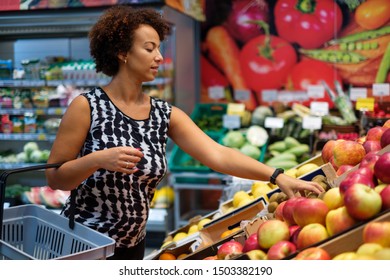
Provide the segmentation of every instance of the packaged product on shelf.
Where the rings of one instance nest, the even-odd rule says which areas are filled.
[[[1,123],[1,132],[4,133],[12,133],[13,129],[13,124],[11,120],[10,121],[10,116],[7,114],[3,115],[2,114]]]
[[[26,112],[24,115],[24,133],[36,133],[37,127],[36,115],[35,115],[31,112]]]

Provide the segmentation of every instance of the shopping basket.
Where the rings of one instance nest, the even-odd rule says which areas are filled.
[[[87,227],[79,223],[75,223],[72,230],[69,226],[69,219],[58,214],[41,206],[32,204],[11,207],[4,209],[4,196],[7,177],[14,173],[18,173],[49,168],[57,168],[61,164],[45,164],[4,171],[0,176],[0,260],[42,260],[57,259],[78,260],[82,259],[89,260],[105,259],[114,254],[115,241],[105,235]]]

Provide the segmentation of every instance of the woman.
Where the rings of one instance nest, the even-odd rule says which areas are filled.
[[[54,189],[73,190],[74,198],[67,201],[62,214],[68,217],[74,215],[75,221],[79,222],[111,237],[116,240],[115,255],[110,259],[142,259],[144,255],[145,228],[151,200],[156,187],[166,173],[166,145],[168,136],[184,151],[215,171],[253,180],[269,180],[273,173],[280,188],[289,196],[294,196],[294,192],[307,190],[319,193],[324,190],[318,184],[294,179],[275,170],[232,149],[222,146],[203,133],[184,112],[166,102],[149,96],[143,93],[142,84],[154,79],[163,60],[159,46],[169,32],[169,25],[156,10],[146,9],[135,9],[128,6],[114,6],[106,11],[90,32],[90,46],[91,54],[96,63],[96,69],[111,77],[110,83],[102,87],[97,87],[75,98],[64,115],[55,141],[50,154],[49,163],[64,162],[60,168],[46,170],[48,184]]]

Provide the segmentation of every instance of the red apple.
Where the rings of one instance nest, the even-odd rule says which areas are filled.
[[[382,148],[386,148],[385,147],[390,144],[390,129],[386,129],[386,130],[382,135],[380,142]]]
[[[245,253],[248,252],[252,250],[256,250],[261,248],[260,247],[258,243],[257,234],[258,233],[254,233],[250,235],[249,235],[247,239],[246,239],[244,243],[243,250],[241,250]]]
[[[325,226],[325,218],[329,210],[329,209],[324,201],[318,198],[306,198],[296,202],[293,212],[293,217],[296,224],[302,227],[309,224],[314,223],[319,223]]]
[[[328,140],[325,144],[322,149],[321,156],[324,163],[328,163],[331,157],[333,157],[333,151],[334,147],[337,142],[336,140]]]
[[[328,232],[330,236],[334,235],[350,228],[354,225],[355,225],[357,221],[349,215],[347,210],[345,206],[343,206],[336,209],[330,210],[326,217],[326,227]]]
[[[287,200],[283,208],[283,218],[285,222],[289,225],[293,225],[297,223],[294,220],[293,214],[294,208],[296,203],[301,200],[306,199],[305,197],[292,197]]]
[[[342,165],[354,165],[352,166],[359,164],[366,154],[365,150],[362,144],[355,142],[357,141],[346,140],[341,142],[340,142],[335,145],[333,151],[334,162],[337,167],[339,167]]]
[[[355,166],[349,165],[341,165],[337,170],[336,175],[339,176],[344,173],[352,169]]]
[[[376,141],[380,141],[383,133],[385,132],[386,128],[385,128],[381,126],[377,126],[370,128],[367,132],[366,137],[366,141],[372,140]]]
[[[386,152],[379,157],[374,166],[374,173],[377,178],[381,182],[386,184],[390,184],[390,152]]]
[[[307,247],[317,243],[328,238],[329,236],[327,230],[324,225],[317,223],[312,223],[314,224],[309,224],[303,227],[299,233],[297,239],[297,248],[300,250]]]
[[[280,221],[284,221],[283,214],[283,209],[286,202],[287,201],[282,201],[282,202],[278,204],[277,208],[275,210],[274,215],[275,219],[282,220]]]
[[[289,241],[282,240],[271,246],[267,252],[267,259],[270,260],[279,260],[284,258],[290,255],[296,251],[296,245]]]
[[[296,231],[301,227],[297,225],[291,225],[290,227],[289,225],[290,238],[292,237],[295,232]]]
[[[374,189],[364,184],[356,183],[351,186],[345,191],[344,196],[344,204],[349,214],[354,218],[360,220],[365,220],[372,217],[377,214],[381,211],[382,204],[381,197]]]
[[[370,152],[366,154],[359,165],[359,168],[365,167],[369,167],[372,171],[374,170],[374,166],[377,160],[380,156],[377,152]]]
[[[380,194],[382,201],[382,210],[390,209],[390,185],[387,185],[386,187],[381,190],[379,194]]]
[[[268,249],[273,245],[280,241],[285,240],[289,240],[290,235],[289,233],[289,229],[287,223],[279,220],[267,220],[258,227],[257,233],[258,241],[260,248],[264,249]]]
[[[341,196],[340,189],[338,188],[332,188],[325,192],[325,193],[322,198],[323,202],[324,201],[328,208],[330,210],[338,208],[344,205],[343,197]]]
[[[293,259],[298,260],[331,260],[331,257],[327,251],[321,248],[317,247],[312,247],[303,250],[297,254],[297,256]]]
[[[367,224],[366,225],[363,230],[363,239],[364,243],[376,243],[381,245],[384,247],[390,247],[390,222],[388,221],[384,221],[382,222],[371,222]]]
[[[364,142],[363,145],[364,148],[366,153],[372,152],[376,152],[380,150],[381,150],[382,146],[381,147],[381,142],[377,140],[368,140]]]
[[[231,240],[224,243],[219,247],[217,252],[217,256],[219,260],[224,260],[227,256],[231,255],[240,254],[243,252],[243,248],[242,244],[236,241],[232,240]]]
[[[347,190],[354,184],[358,183],[363,184],[369,186],[373,188],[375,187],[375,184],[373,180],[373,176],[369,176],[366,174],[364,174],[365,169],[364,171],[363,169],[363,173],[355,172],[359,170],[356,170],[350,174],[340,183],[339,188],[341,196],[343,196],[346,191]]]
[[[297,240],[299,233],[300,232],[302,228],[298,226],[298,228],[294,231],[290,237],[290,241],[296,245],[297,245]]]

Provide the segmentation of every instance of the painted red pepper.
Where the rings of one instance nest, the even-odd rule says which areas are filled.
[[[343,19],[342,12],[336,1],[330,0],[278,0],[275,6],[274,12],[276,29],[279,36],[292,43],[297,43],[303,48],[309,49],[321,47],[324,43],[333,38],[336,37],[341,28]]]

